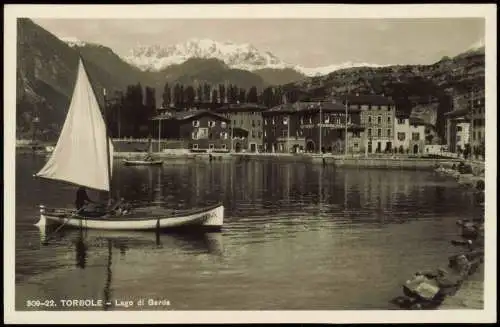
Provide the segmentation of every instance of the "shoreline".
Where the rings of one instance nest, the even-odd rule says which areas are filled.
[[[194,160],[230,160],[251,161],[274,160],[298,162],[309,162],[314,164],[333,165],[337,167],[356,168],[374,168],[397,169],[435,169],[438,165],[449,168],[463,160],[457,158],[443,157],[428,157],[422,156],[418,157],[394,155],[395,156],[373,156],[355,155],[307,154],[267,153],[199,153],[187,151],[170,151],[166,152],[153,152],[151,155],[156,158],[164,160],[177,160],[181,159]],[[114,158],[123,159],[137,159],[143,157],[146,152],[114,152]],[[475,166],[484,167],[484,162],[472,162],[471,165]]]

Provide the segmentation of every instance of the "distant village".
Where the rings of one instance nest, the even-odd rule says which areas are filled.
[[[445,141],[438,144],[432,140],[436,134],[434,126],[398,110],[392,98],[384,95],[366,94],[348,94],[304,101],[289,102],[284,95],[280,104],[270,107],[260,104],[236,101],[230,104],[227,98],[214,101],[194,101],[189,107],[178,108],[173,104],[157,108],[150,119],[146,138],[155,152],[162,152],[174,149],[188,149],[193,152],[232,152],[277,153],[374,154],[392,154],[396,153],[418,155],[433,153],[452,152],[466,158],[484,158],[485,126],[484,90],[455,97],[453,109],[445,115]],[[117,151],[130,152],[138,151],[137,140],[120,133],[119,128],[114,128],[114,139],[119,145]]]

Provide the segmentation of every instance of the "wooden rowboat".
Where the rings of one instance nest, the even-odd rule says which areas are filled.
[[[68,227],[73,227],[90,229],[113,230],[151,230],[176,229],[184,227],[214,230],[220,230],[223,224],[224,212],[224,208],[222,204],[218,204],[214,206],[198,209],[178,211],[174,211],[155,206],[135,208],[124,214],[104,214],[99,217],[90,217],[78,214],[77,211],[60,208],[47,208],[41,204],[40,209],[40,221],[35,225],[42,227],[52,224],[63,224]]]
[[[151,161],[145,160],[134,160],[124,159],[123,161],[125,165],[133,166],[142,165],[162,165],[163,161],[161,160],[149,160]]]

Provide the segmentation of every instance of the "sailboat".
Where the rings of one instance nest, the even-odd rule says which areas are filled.
[[[82,187],[109,192],[111,199],[111,185],[113,154],[113,144],[108,135],[106,126],[95,94],[85,69],[83,61],[80,57],[79,61],[77,77],[71,101],[63,127],[55,148],[45,165],[35,176],[46,179],[61,181]],[[196,227],[211,229],[219,229],[223,226],[224,208],[221,203],[203,208],[173,211],[160,207],[146,204],[139,207],[122,205],[118,203],[112,208],[107,208],[97,216],[82,211],[62,208],[49,208],[44,205],[40,205],[40,219],[36,225],[41,228],[49,224],[59,224],[63,226],[93,229],[118,230],[152,230],[187,227],[191,228]]]

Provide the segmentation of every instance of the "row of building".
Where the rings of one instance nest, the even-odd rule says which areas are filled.
[[[453,110],[445,114],[446,121],[445,130],[447,143],[449,151],[456,153],[461,153],[468,144],[473,152],[484,150],[485,140],[485,89],[471,89],[470,91],[453,97]]]
[[[170,139],[185,140],[191,150],[217,150],[241,152],[265,152],[298,153],[302,152],[319,153],[381,153],[390,152],[413,153],[424,153],[426,132],[430,126],[423,121],[397,111],[393,99],[380,95],[362,95],[356,94],[304,102],[286,103],[270,108],[255,104],[227,104],[212,110],[199,109],[179,112],[169,108],[158,110],[158,115],[152,119],[154,123],[155,137],[161,140]]]

